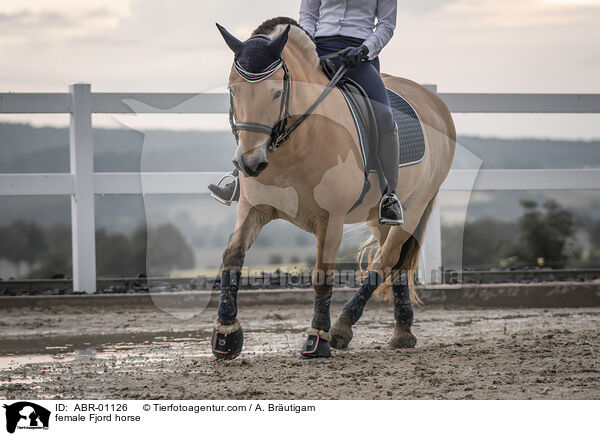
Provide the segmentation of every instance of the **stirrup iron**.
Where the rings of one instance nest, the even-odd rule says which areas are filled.
[[[238,176],[233,175],[233,173],[229,172],[222,177],[216,185],[216,186],[220,187],[221,183],[228,178],[232,178],[234,183],[235,183],[233,191],[231,197],[228,199],[223,199],[216,195],[211,191],[210,196],[222,204],[229,206],[233,203],[235,195],[239,187],[238,188],[239,181]]]
[[[404,215],[403,208],[402,204],[394,192],[390,192],[392,193],[387,193],[382,196],[379,203],[378,210],[378,220],[380,224],[390,225],[393,226],[397,225],[404,224]],[[382,208],[384,201],[391,197],[397,201],[400,211],[400,216],[398,220],[393,220],[386,218],[382,217]]]

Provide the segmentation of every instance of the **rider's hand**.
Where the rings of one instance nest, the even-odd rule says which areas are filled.
[[[339,52],[339,55],[342,60],[343,64],[348,68],[353,68],[357,66],[360,61],[366,59],[368,56],[368,48],[364,45],[357,47],[351,46],[344,49]]]

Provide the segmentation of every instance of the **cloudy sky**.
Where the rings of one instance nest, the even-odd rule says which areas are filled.
[[[0,3],[0,91],[65,91],[69,83],[82,81],[91,83],[95,91],[173,91],[200,92],[218,89],[224,84],[233,58],[213,24],[218,21],[241,39],[247,38],[252,30],[265,19],[281,15],[297,18],[300,0],[84,0],[5,0]],[[440,92],[567,92],[600,93],[600,0],[398,0],[397,32],[381,54],[382,70],[424,83],[436,83]]]

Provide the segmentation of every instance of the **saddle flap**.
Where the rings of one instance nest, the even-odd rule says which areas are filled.
[[[369,165],[373,160],[370,154],[376,149],[375,145],[378,140],[378,135],[376,119],[370,98],[364,90],[358,83],[346,76],[343,76],[337,85],[344,97],[348,105],[351,112],[359,134],[359,145],[365,167],[365,175],[370,171]],[[330,79],[334,76],[337,70],[334,63],[329,59],[321,59],[320,63],[324,74]]]

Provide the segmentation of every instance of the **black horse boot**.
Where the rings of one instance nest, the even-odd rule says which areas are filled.
[[[219,202],[228,206],[234,201],[238,201],[240,195],[238,171],[239,170],[235,169],[231,172],[222,177],[220,181],[216,185],[211,183],[208,187],[211,192],[211,197],[215,198]],[[233,180],[222,187],[219,185],[225,180],[229,178],[232,178]]]
[[[395,324],[392,337],[389,343],[390,348],[414,348],[418,340],[411,331],[411,327],[414,319],[414,314],[411,303],[410,296],[410,289],[408,283],[407,271],[401,271],[400,280],[393,283],[392,288],[394,307],[394,312]]]
[[[217,359],[233,359],[241,353],[243,345],[243,332],[237,317],[237,294],[241,276],[240,272],[236,272],[223,269],[220,288],[220,296],[218,308],[218,316],[215,322],[212,334],[211,341],[212,352]]]
[[[331,350],[329,344],[331,340],[331,336],[328,332],[312,328],[308,330],[308,337],[305,342],[300,353],[300,359],[327,358],[331,357]]]
[[[377,153],[380,163],[380,171],[382,171],[384,177],[380,176],[380,182],[381,190],[383,194],[379,204],[379,224],[398,225],[404,223],[403,214],[403,209],[395,192],[398,180],[399,154],[399,149],[398,126],[394,121],[394,127],[392,131],[388,133],[379,134],[379,141]]]
[[[331,351],[329,343],[331,340],[331,335],[329,334],[330,324],[330,302],[332,293],[321,295],[315,295],[314,306],[314,313],[311,327],[308,331],[308,336],[301,350],[300,355],[300,359],[325,358],[331,357]]]
[[[368,275],[362,282],[360,287],[353,296],[346,304],[343,308],[341,313],[330,332],[331,336],[330,345],[337,349],[343,349],[347,348],[353,336],[352,327],[360,318],[367,303],[376,289],[382,283],[382,277],[377,271],[369,271]]]

